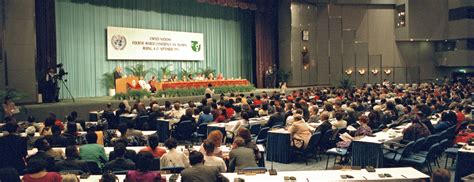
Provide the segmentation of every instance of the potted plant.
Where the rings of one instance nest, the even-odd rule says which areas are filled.
[[[207,67],[204,69],[201,68],[199,72],[205,77],[208,77],[209,75],[209,74],[213,73],[211,74],[216,75],[216,70],[209,67]]]
[[[139,79],[145,79],[145,78],[148,73],[152,73],[157,71],[153,68],[145,69],[145,66],[142,64],[138,64],[136,65],[131,67],[127,67],[126,70],[132,75],[138,78]]]
[[[161,67],[160,69],[161,73],[162,81],[167,81],[168,79],[168,77],[171,73],[171,68],[170,70],[171,64],[169,64],[164,67]]]
[[[277,73],[278,83],[282,83],[286,82],[287,83],[292,74],[291,71],[287,71],[287,73],[285,70],[279,69]]]
[[[188,79],[188,75],[192,75],[193,73],[193,71],[192,70],[188,68],[189,69],[182,68],[181,72],[182,76],[182,80],[185,81],[189,80]]]
[[[108,96],[114,96],[115,94],[114,74],[112,73],[104,73],[102,76],[102,83],[108,91]]]
[[[345,78],[340,81],[340,87],[344,89],[348,89],[352,88],[353,84],[351,80],[352,79],[345,77],[347,78]]]

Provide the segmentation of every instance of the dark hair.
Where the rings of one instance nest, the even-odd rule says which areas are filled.
[[[67,129],[67,131],[66,132],[70,134],[76,134],[77,130],[77,126],[76,122],[68,122],[66,127]]]
[[[125,136],[126,133],[128,128],[127,125],[128,124],[123,123],[119,124],[118,129],[118,131],[122,134],[120,135]]]
[[[40,172],[44,170],[46,170],[46,168],[48,165],[47,161],[46,161],[43,159],[37,158],[33,158],[35,159],[32,159],[27,162],[26,173],[28,174],[32,174]]]
[[[122,143],[118,142],[120,143],[116,143],[114,147],[114,152],[116,157],[124,157],[126,150],[126,146]]]
[[[53,118],[49,117],[45,119],[44,124],[45,127],[50,127],[54,125],[55,124],[55,120]]]
[[[67,146],[65,150],[65,152],[67,159],[76,159],[80,158],[78,152],[77,147],[74,145],[69,145],[71,146]]]
[[[148,137],[148,143],[151,148],[154,149],[158,146],[159,142],[159,138],[158,135],[155,134]]]
[[[7,122],[4,126],[4,129],[11,134],[17,132],[18,127],[19,127],[17,123],[14,121],[9,121],[11,122]]]
[[[98,138],[96,133],[94,132],[88,132],[86,135],[86,140],[88,144],[93,144],[97,143],[97,138]]]
[[[244,120],[249,120],[250,116],[249,115],[247,112],[243,112],[241,115]]]
[[[75,111],[73,111],[70,113],[70,117],[71,116],[75,119],[77,119],[78,115],[79,114]]]
[[[40,138],[39,138],[35,141],[34,146],[36,148],[41,151],[46,151],[50,149],[52,147],[49,144],[49,143],[46,138],[42,137]]]
[[[209,106],[205,106],[203,109],[203,113],[205,114],[209,114],[211,112],[211,108]]]
[[[213,154],[215,149],[215,147],[214,143],[209,140],[206,139],[203,143],[204,150],[206,151],[206,154]]]
[[[30,115],[30,116],[27,117],[27,121],[30,123],[36,122],[35,121],[35,117]]]
[[[203,162],[204,158],[203,154],[201,152],[197,151],[192,151],[189,155],[189,160],[191,165],[193,165],[198,164]]]
[[[451,175],[449,171],[445,169],[437,169],[433,171],[431,180],[433,181],[431,182],[449,182],[451,177]]]
[[[1,168],[0,171],[0,181],[11,182],[21,182],[19,174],[16,169],[15,169],[11,167],[7,167],[5,168]]]
[[[192,117],[193,113],[193,109],[189,108],[188,107],[185,111],[185,115],[188,116]]]
[[[55,125],[54,124],[51,128],[51,131],[53,135],[60,135],[61,133],[61,128],[59,126]]]
[[[148,171],[152,164],[153,158],[154,158],[152,154],[153,153],[151,153],[147,151],[142,151],[138,153],[136,159],[137,159],[136,166],[136,167],[139,171],[144,172]]]
[[[121,104],[120,102],[118,108],[122,110],[123,110],[127,107],[126,106],[122,101]]]
[[[178,144],[176,139],[172,138],[170,138],[165,141],[165,145],[168,149],[172,149],[177,147]]]
[[[249,130],[245,128],[240,128],[237,132],[237,136],[242,138],[246,144],[247,143],[250,142],[252,139],[250,130]]]
[[[343,117],[343,113],[341,112],[336,112],[335,115],[336,120],[341,120]]]
[[[165,101],[164,106],[165,104],[165,108],[170,108],[171,106],[171,102],[169,101]]]
[[[118,179],[116,175],[110,171],[103,173],[100,180],[103,182],[114,182],[118,181]]]

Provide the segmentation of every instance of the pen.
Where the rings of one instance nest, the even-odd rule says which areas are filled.
[[[309,180],[310,179],[306,178],[306,181],[309,182]]]
[[[369,180],[364,176],[362,177],[366,180]]]
[[[402,175],[401,174],[402,177],[407,178],[406,176]]]

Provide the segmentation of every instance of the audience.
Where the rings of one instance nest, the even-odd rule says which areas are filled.
[[[249,148],[245,147],[245,142],[243,138],[241,137],[236,137],[232,145],[232,149],[229,154],[229,156],[230,164],[229,164],[231,172],[234,172],[234,170],[240,170],[249,167],[257,167],[257,162],[256,164],[255,158],[256,158],[253,150]],[[235,166],[235,169],[232,168]]]
[[[16,169],[11,167],[8,167],[4,168],[0,168],[0,181],[11,182],[20,182],[20,176]]]
[[[55,163],[55,165],[59,171],[66,170],[80,170],[83,172],[89,172],[89,170],[88,166],[86,162],[82,160],[80,160],[79,152],[76,146],[72,145],[65,148],[66,155],[66,159],[65,160],[61,160]]]
[[[88,132],[86,135],[87,144],[81,146],[79,152],[80,150],[80,156],[82,160],[87,160],[94,161],[97,163],[99,167],[103,167],[103,162],[107,161],[107,156],[106,156],[104,147],[101,145],[97,144],[97,134],[94,132]]]
[[[303,120],[301,115],[298,115],[294,117],[294,121],[292,125],[288,128],[289,133],[290,132],[292,140],[293,139],[295,139],[293,145],[299,148],[304,147],[302,148],[306,148],[308,144],[311,137],[313,128],[310,126]]]
[[[148,146],[147,146],[139,151],[142,152],[150,152],[153,156],[155,158],[159,158],[163,156],[166,152],[166,150],[162,148],[158,147],[159,143],[159,137],[156,135],[152,135],[148,137]]]
[[[225,172],[227,171],[227,167],[225,162],[221,157],[215,156],[214,149],[215,151],[215,147],[214,143],[208,140],[204,140],[203,145],[204,151],[205,149],[204,161],[205,161],[204,165],[207,166],[213,166],[218,167],[219,171],[221,172]]]
[[[28,161],[27,170],[26,168],[26,173],[23,177],[22,181],[27,182],[61,182],[62,178],[60,174],[56,172],[49,172],[46,170],[48,165],[49,164],[45,161],[40,159],[34,159],[36,160],[32,160]]]
[[[26,158],[27,154],[27,141],[25,137],[21,137],[17,134],[19,125],[16,122],[12,121],[8,122],[4,125],[4,130],[9,133],[0,138],[0,168],[9,167],[16,169],[18,173],[22,174],[25,167],[24,159]]]
[[[125,181],[130,182],[154,182],[159,181],[166,182],[166,179],[161,177],[160,173],[156,171],[149,171],[152,166],[153,157],[152,153],[146,151],[142,151],[138,153],[137,157],[136,170],[129,170],[126,175]]]
[[[189,156],[189,162],[192,166],[192,167],[184,169],[181,173],[181,181],[184,182],[195,182],[197,181],[208,182],[229,181],[225,177],[220,174],[218,168],[213,166],[207,166],[203,165],[204,161],[204,157],[202,153],[197,151],[192,151]]]
[[[222,132],[218,130],[214,130],[209,133],[207,138],[206,140],[214,144],[215,149],[213,151],[213,155],[218,157],[222,158],[223,156],[222,150],[220,148],[222,144],[223,140],[223,136]],[[204,148],[204,142],[200,147],[200,152],[205,154],[206,152]]]
[[[445,169],[438,169],[434,170],[431,177],[431,181],[434,182],[450,182],[451,180],[451,175],[449,171]]]
[[[105,165],[105,169],[107,170],[118,171],[132,170],[135,169],[135,164],[132,160],[128,159],[125,158],[126,147],[125,145],[121,143],[117,143],[114,147],[115,159],[111,160],[111,161],[106,163]]]
[[[191,166],[190,165],[188,159],[188,158],[183,152],[179,151],[176,149],[178,144],[176,140],[174,138],[170,138],[165,141],[165,145],[168,149],[169,151],[162,156],[160,160],[160,168],[171,167],[183,167],[187,168]]]

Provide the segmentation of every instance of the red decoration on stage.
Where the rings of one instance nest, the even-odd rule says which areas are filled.
[[[166,82],[158,83],[161,85],[161,89],[165,90],[167,89],[186,88],[192,88],[207,87],[209,83],[210,85],[211,83],[214,87],[217,86],[227,86],[236,85],[234,86],[241,85],[249,85],[249,84],[248,80],[210,80],[208,81],[197,81],[183,82],[185,81],[179,82]]]

